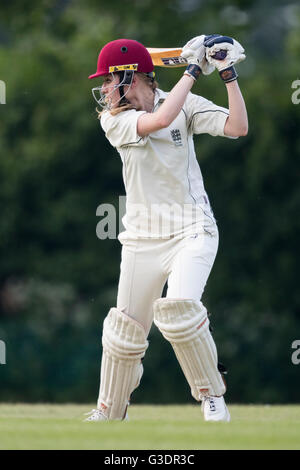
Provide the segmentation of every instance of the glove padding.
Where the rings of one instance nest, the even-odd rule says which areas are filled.
[[[215,34],[215,35],[206,36],[204,41],[204,45],[206,50],[206,58],[209,63],[210,64],[217,68],[219,72],[220,72],[245,59],[246,57],[244,49],[239,42],[232,38],[225,36]],[[227,53],[226,57],[222,60],[219,60],[213,57],[213,56],[220,51],[226,51]]]
[[[194,38],[187,42],[187,44],[183,47],[181,57],[185,58],[189,64],[194,64],[200,67],[203,74],[208,75],[212,73],[215,69],[215,65],[208,62],[206,58],[204,43],[204,39],[209,36],[202,35]]]

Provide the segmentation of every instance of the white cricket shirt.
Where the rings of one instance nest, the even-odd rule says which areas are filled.
[[[205,228],[205,225],[215,223],[203,182],[201,171],[195,153],[193,138],[193,134],[207,133],[213,136],[224,136],[224,126],[229,113],[228,109],[221,107],[202,97],[189,93],[179,114],[169,127],[162,129],[142,138],[137,133],[137,120],[145,111],[128,110],[113,116],[107,111],[101,115],[101,125],[109,142],[119,151],[123,164],[123,178],[126,191],[126,213],[122,221],[127,232],[134,237],[146,237],[163,238],[180,234],[186,235]],[[168,94],[157,88],[155,94],[154,111],[157,110]]]

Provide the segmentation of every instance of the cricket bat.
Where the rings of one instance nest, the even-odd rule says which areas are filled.
[[[181,47],[167,48],[154,48],[148,47],[147,49],[151,56],[154,66],[169,67],[179,67],[186,66],[187,62],[185,58],[181,57],[182,49]],[[219,50],[212,58],[219,60],[223,60],[227,55],[227,51],[223,50]]]

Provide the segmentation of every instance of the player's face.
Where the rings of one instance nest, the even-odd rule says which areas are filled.
[[[104,96],[105,102],[111,110],[112,109],[118,106],[118,105],[120,98],[120,94],[118,86],[120,82],[119,81],[119,76],[116,74],[109,74],[105,76],[104,75],[101,87],[101,92]]]

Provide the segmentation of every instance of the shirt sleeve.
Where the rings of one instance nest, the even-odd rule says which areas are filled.
[[[198,134],[207,133],[213,136],[222,136],[227,137],[224,133],[224,127],[230,111],[226,108],[215,105],[213,102],[199,96],[189,93],[185,103],[185,109],[187,116],[189,131],[194,134]]]
[[[108,111],[102,114],[100,122],[103,129],[107,138],[112,146],[116,148],[120,148],[126,146],[132,145],[133,146],[138,146],[145,145],[148,136],[142,137],[137,134],[137,121],[140,115],[145,113],[145,111],[128,110],[120,113],[114,116]]]

